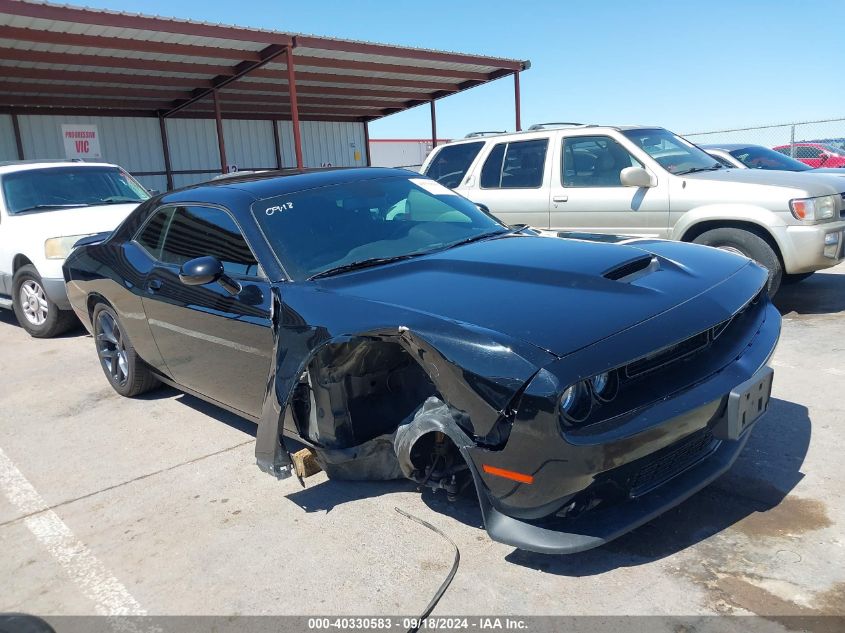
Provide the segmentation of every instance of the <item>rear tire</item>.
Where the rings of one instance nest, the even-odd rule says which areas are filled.
[[[51,338],[59,335],[72,328],[77,322],[74,314],[70,311],[62,310],[47,296],[42,279],[35,267],[29,264],[21,267],[14,275],[12,292],[14,313],[21,327],[29,333],[33,338]]]
[[[95,306],[92,319],[94,339],[100,365],[109,382],[116,392],[125,397],[133,397],[146,392],[159,385],[159,381],[146,364],[138,355],[112,308],[102,302]]]
[[[771,298],[775,295],[781,284],[783,277],[783,267],[778,255],[765,239],[755,233],[745,229],[729,228],[717,228],[705,232],[695,238],[694,242],[743,255],[753,260],[768,270],[769,274],[768,283],[768,293]]]

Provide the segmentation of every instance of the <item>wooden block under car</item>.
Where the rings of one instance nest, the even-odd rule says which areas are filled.
[[[299,477],[306,478],[320,472],[321,468],[317,462],[314,452],[308,448],[304,448],[292,454],[292,459],[295,471]]]

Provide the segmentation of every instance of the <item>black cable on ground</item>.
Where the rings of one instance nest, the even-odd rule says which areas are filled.
[[[408,629],[408,633],[417,633],[423,620],[428,617],[442,597],[454,578],[458,569],[460,560],[460,554],[459,549],[452,539],[435,526],[396,507],[394,509],[403,516],[424,526],[438,534],[451,544],[455,551],[454,560],[450,571],[425,609],[419,617],[417,621],[417,626],[412,628]]]

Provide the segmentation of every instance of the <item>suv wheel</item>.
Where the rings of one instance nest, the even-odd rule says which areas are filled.
[[[767,241],[755,233],[744,229],[728,228],[717,228],[705,232],[695,238],[694,242],[743,255],[755,261],[769,271],[768,285],[768,291],[770,298],[775,295],[781,284],[783,277],[783,267],[777,254]]]
[[[24,265],[16,272],[13,281],[13,308],[19,324],[32,336],[36,338],[50,338],[58,335],[70,329],[75,323],[75,317],[72,312],[59,309],[57,305],[49,299],[44,290],[43,281],[33,265]]]
[[[101,366],[109,382],[116,392],[126,397],[134,397],[150,390],[160,383],[150,369],[138,355],[122,327],[115,312],[107,304],[101,303],[95,306],[93,313],[93,325],[95,345]]]

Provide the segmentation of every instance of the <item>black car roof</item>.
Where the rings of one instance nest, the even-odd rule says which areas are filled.
[[[341,184],[370,179],[397,176],[408,178],[421,175],[404,169],[369,167],[349,168],[291,169],[247,174],[241,176],[234,176],[192,185],[166,194],[160,199],[162,203],[193,201],[199,202],[214,201],[222,202],[232,198],[244,198],[246,194],[256,200],[268,198],[314,188]]]

